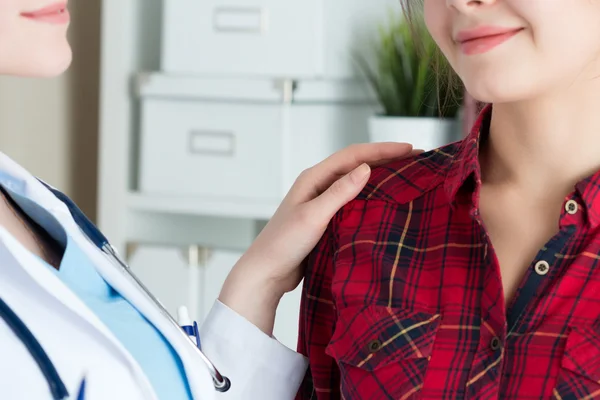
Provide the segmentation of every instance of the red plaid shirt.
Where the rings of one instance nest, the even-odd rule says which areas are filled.
[[[481,399],[585,399],[600,398],[600,177],[599,173],[579,183],[565,201],[558,233],[539,252],[527,272],[510,307],[505,307],[499,267],[478,215],[479,166],[478,161],[479,131],[486,132],[491,111],[488,107],[465,140],[408,160],[403,160],[375,169],[365,190],[337,214],[309,260],[303,291],[300,322],[299,351],[310,358],[310,371],[300,392],[298,399],[454,399],[458,398]]]

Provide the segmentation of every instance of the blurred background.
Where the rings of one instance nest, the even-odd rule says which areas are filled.
[[[75,59],[69,72],[57,79],[41,80],[0,77],[0,149],[43,179],[70,195],[128,259],[133,269],[172,312],[184,304],[200,322],[216,298],[227,273],[267,221],[299,172],[351,143],[373,141],[406,141],[428,150],[459,139],[473,116],[472,104],[463,102],[461,87],[440,84],[435,75],[440,66],[429,36],[420,25],[421,44],[410,35],[398,0],[89,0],[69,2],[73,20],[69,34]],[[295,348],[300,290],[286,296],[278,311],[275,335],[288,346]]]

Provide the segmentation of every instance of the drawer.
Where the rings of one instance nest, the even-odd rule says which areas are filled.
[[[167,100],[152,98],[142,100],[140,190],[148,194],[210,196],[217,198],[248,200],[280,199],[282,192],[281,143],[282,117],[281,106],[276,104],[213,103],[201,101]]]
[[[165,2],[163,19],[162,68],[165,72],[206,74],[216,76],[248,76],[306,78],[326,78],[341,79],[362,76],[356,69],[355,57],[357,53],[369,54],[373,40],[377,40],[379,27],[389,21],[390,14],[400,15],[402,11],[398,0],[236,0],[179,0]]]
[[[164,2],[163,24],[162,67],[163,71],[171,73],[188,73],[221,75],[226,76],[236,75],[257,76],[292,76],[297,77],[314,76],[320,68],[319,36],[321,0],[287,1],[279,0],[171,0]]]

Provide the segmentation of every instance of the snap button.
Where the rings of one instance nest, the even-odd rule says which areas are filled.
[[[535,269],[535,271],[538,275],[543,276],[547,274],[549,272],[550,266],[548,263],[548,262],[542,260],[542,261],[537,262],[534,269]]]
[[[566,203],[565,208],[568,214],[573,215],[577,213],[578,209],[578,205],[576,201],[574,200],[570,200]]]
[[[498,337],[494,337],[491,341],[490,344],[490,348],[495,351],[499,349],[501,346],[501,342],[499,338]]]
[[[377,352],[381,349],[382,345],[381,341],[379,340],[374,340],[370,342],[369,341],[368,348],[371,353],[373,353]]]

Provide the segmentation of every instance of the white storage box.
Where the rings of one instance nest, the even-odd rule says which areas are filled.
[[[140,88],[142,108],[140,169],[139,190],[145,194],[209,197],[215,199],[254,201],[280,201],[299,173],[341,148],[353,143],[368,141],[368,119],[375,109],[373,102],[360,83],[299,83],[295,102],[291,104],[282,102],[280,86],[271,82],[263,86],[255,81],[223,81],[176,78],[158,75],[143,79]]]
[[[281,180],[281,151],[282,109],[276,105],[246,104],[239,103],[195,102],[172,100],[144,101],[142,148],[142,188],[146,191],[168,193],[237,197],[242,192],[248,197],[263,198],[276,198],[282,188],[278,184]]]
[[[162,70],[169,73],[210,75],[217,76],[316,78],[346,78],[354,76],[353,52],[365,50],[375,35],[379,24],[387,22],[388,12],[401,13],[401,8],[398,0],[209,0],[166,0],[164,4],[162,55]]]

